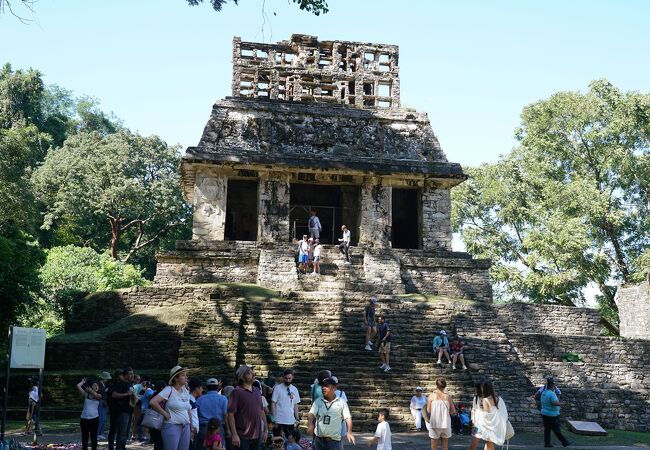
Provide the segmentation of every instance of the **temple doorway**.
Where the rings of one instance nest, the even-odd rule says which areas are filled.
[[[257,240],[257,227],[258,213],[257,209],[258,201],[258,185],[257,181],[234,180],[228,179],[226,209],[225,240],[230,240],[253,241]]]
[[[419,189],[392,188],[392,217],[391,238],[392,248],[411,249],[419,249],[421,241],[419,231],[420,216],[419,195]]]
[[[351,231],[351,244],[355,246],[359,238],[360,202],[360,187],[354,186],[318,185],[293,183],[290,190],[290,231],[292,239],[301,239],[304,234],[308,234],[308,221],[311,209],[315,210],[321,224],[320,242],[326,244],[336,244],[341,236],[340,225],[345,224]]]

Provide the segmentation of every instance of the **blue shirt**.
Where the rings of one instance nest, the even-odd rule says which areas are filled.
[[[223,425],[225,415],[227,411],[227,398],[216,391],[209,391],[197,399],[196,403],[198,408],[199,425],[205,425],[212,418],[217,418]]]
[[[151,398],[152,398],[154,393],[153,389],[149,388],[147,388],[145,392],[141,395],[140,399],[141,401],[141,410],[143,411],[149,408],[149,402]]]
[[[547,416],[555,417],[560,415],[560,407],[556,405],[553,405],[553,402],[557,402],[559,401],[557,396],[553,390],[547,389],[541,395],[541,414]]]
[[[444,336],[444,340],[440,335],[436,335],[433,341],[433,348],[440,347],[445,348],[445,349],[449,347],[449,342],[447,336]]]

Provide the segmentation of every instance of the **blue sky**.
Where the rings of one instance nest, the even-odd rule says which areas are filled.
[[[402,104],[427,113],[449,159],[469,166],[494,161],[514,145],[513,135],[522,107],[561,90],[586,90],[590,80],[606,77],[622,90],[650,91],[650,1],[565,1],[439,1],[329,0],[330,13],[319,17],[303,12],[286,0],[240,0],[240,5],[228,4],[221,13],[213,12],[208,4],[190,8],[184,0],[38,0],[35,5],[35,16],[18,7],[16,11],[33,20],[28,26],[6,13],[0,17],[0,60],[19,68],[35,67],[45,74],[45,81],[100,99],[103,110],[112,111],[130,128],[145,134],[158,134],[171,144],[179,143],[184,147],[197,144],[214,102],[229,94],[231,70],[231,41],[234,34],[246,40],[272,42],[286,39],[293,33],[312,34],[328,40],[340,39],[399,44]]]

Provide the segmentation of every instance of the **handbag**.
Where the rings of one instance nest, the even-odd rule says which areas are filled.
[[[163,424],[164,418],[161,414],[151,408],[149,408],[145,411],[142,422],[142,426],[150,429],[161,430]]]
[[[506,430],[505,439],[508,440],[510,440],[513,436],[514,438],[515,433],[514,429],[510,421],[508,420],[507,419]]]
[[[161,430],[164,420],[164,416],[153,409],[150,407],[145,410],[142,421],[142,426],[150,429]],[[160,402],[160,406],[163,410],[166,408],[166,404],[169,399],[169,397],[162,402]],[[170,395],[171,397],[171,390]]]

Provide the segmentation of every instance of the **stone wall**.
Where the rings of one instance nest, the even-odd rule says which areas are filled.
[[[401,252],[401,277],[406,287],[406,292],[423,292],[453,298],[477,300],[488,302],[492,302],[492,291],[489,273],[490,261],[465,258],[437,257],[430,253],[413,251]]]
[[[284,291],[296,289],[298,282],[298,277],[296,269],[296,256],[292,245],[288,245],[283,248],[275,248],[261,249],[258,266],[258,274],[257,283],[263,286]]]
[[[255,283],[257,278],[259,251],[255,242],[249,241],[177,241],[177,250],[157,253],[157,269],[155,279],[156,284],[168,285],[173,284],[226,282]]]
[[[449,189],[437,188],[428,184],[422,191],[422,249],[429,250],[444,249],[452,251],[452,235],[450,218],[451,214],[451,193]]]
[[[390,242],[392,217],[391,188],[378,184],[378,180],[368,178],[361,189],[361,211],[359,244],[368,247],[390,247]]]
[[[650,279],[636,285],[623,285],[618,288],[616,296],[616,302],[619,310],[620,326],[620,332],[622,336],[631,338],[646,339],[650,339]]]
[[[601,334],[601,318],[597,310],[588,308],[582,308],[554,305],[536,305],[524,303],[509,303],[505,305],[498,305],[496,308],[504,327],[521,332],[553,334],[561,328],[562,334],[574,336],[578,335],[597,336]]]
[[[290,235],[289,204],[290,206],[290,186],[287,174],[273,173],[268,174],[263,174],[259,183],[258,200],[259,204],[258,209],[258,229],[257,238],[260,243],[285,242],[289,239]]]
[[[211,174],[207,174],[202,171],[198,171],[195,176],[195,180],[193,198],[193,239],[200,240],[223,240],[224,236],[226,216],[227,184],[227,179],[222,176],[218,176]]]
[[[401,266],[399,257],[390,251],[383,251],[380,249],[367,249],[364,253],[364,259],[363,264],[365,275],[365,282],[374,286],[373,290],[377,293],[383,293],[400,294],[406,292],[401,279],[400,268]]]

